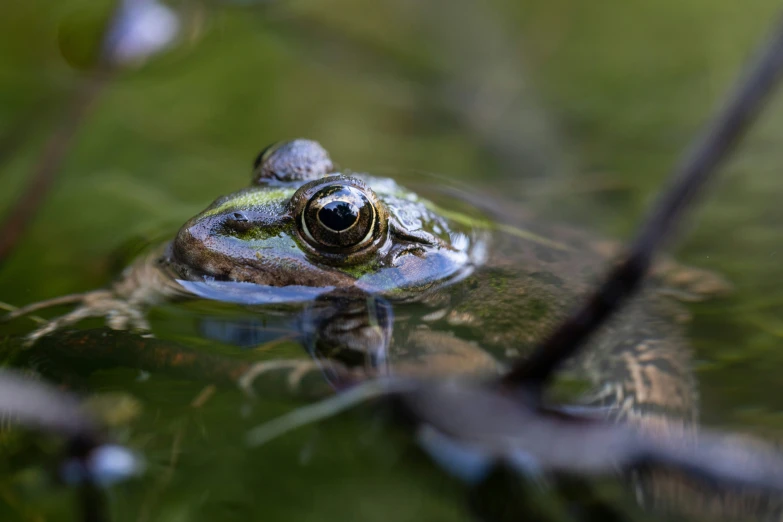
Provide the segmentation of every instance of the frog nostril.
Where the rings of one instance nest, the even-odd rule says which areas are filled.
[[[240,211],[237,211],[227,215],[223,221],[223,225],[226,230],[231,230],[237,232],[244,232],[251,228],[252,222],[248,215]]]

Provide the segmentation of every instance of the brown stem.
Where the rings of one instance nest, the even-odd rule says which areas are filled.
[[[18,243],[53,185],[68,151],[71,147],[79,129],[94,106],[110,76],[107,70],[98,70],[92,74],[74,94],[67,106],[64,116],[45,145],[44,149],[33,169],[27,186],[0,226],[0,263],[6,260]]]

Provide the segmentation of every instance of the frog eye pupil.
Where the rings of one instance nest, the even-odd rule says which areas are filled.
[[[354,225],[359,218],[359,209],[354,205],[349,202],[343,201],[332,201],[323,206],[318,213],[318,219],[323,225],[334,231],[339,232],[345,231]]]

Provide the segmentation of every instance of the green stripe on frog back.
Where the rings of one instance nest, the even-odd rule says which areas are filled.
[[[200,216],[207,217],[217,215],[234,208],[241,209],[256,207],[268,206],[276,203],[283,204],[287,203],[295,193],[295,189],[291,188],[276,188],[272,189],[254,190],[238,194],[234,197],[213,208],[204,211]]]

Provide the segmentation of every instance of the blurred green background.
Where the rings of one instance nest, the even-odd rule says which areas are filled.
[[[140,238],[165,238],[216,197],[247,185],[252,160],[261,148],[276,140],[303,137],[319,140],[342,167],[420,181],[420,173],[459,179],[489,199],[501,197],[534,207],[545,219],[577,223],[618,239],[628,236],[684,147],[699,130],[779,16],[779,4],[771,0],[721,1],[433,0],[202,2],[171,2],[182,18],[182,34],[174,48],[112,78],[72,142],[55,184],[17,248],[0,267],[0,300],[16,305],[105,285],[118,272],[123,246]],[[239,442],[245,429],[235,395],[219,394],[206,409],[169,416],[187,406],[202,386],[174,381],[137,382],[132,371],[101,372],[89,381],[93,390],[124,390],[148,405],[132,438],[152,460],[151,481],[122,488],[111,498],[116,520],[420,520],[464,518],[460,486],[442,480],[436,469],[406,459],[380,433],[359,436],[346,420],[318,430],[317,441],[303,432],[249,458]],[[777,370],[783,366],[783,257],[782,99],[774,102],[708,197],[679,244],[677,258],[725,274],[737,288],[731,299],[691,307],[695,318],[688,328],[695,347],[705,423],[773,435],[782,427],[783,387]],[[85,0],[6,2],[0,9],[0,216],[18,199],[48,138],[62,121],[73,96],[89,75],[66,60],[88,46],[111,4]],[[10,471],[0,485],[3,520],[70,520],[63,495]],[[290,400],[265,405],[265,416],[286,410]]]

